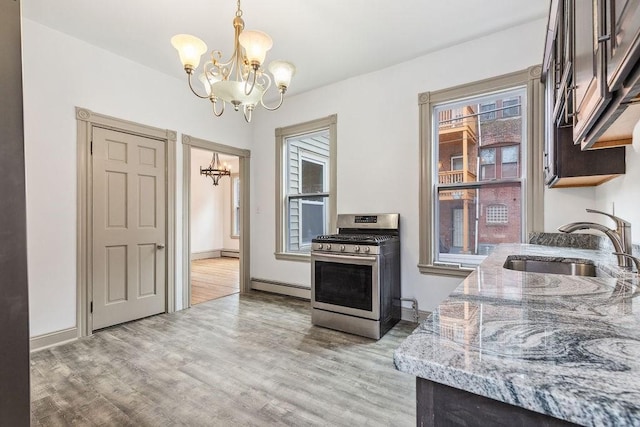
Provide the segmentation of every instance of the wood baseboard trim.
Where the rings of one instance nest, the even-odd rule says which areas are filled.
[[[37,336],[30,338],[30,352],[35,352],[74,341],[78,339],[78,331],[76,327],[66,329]]]
[[[305,286],[283,282],[281,282],[256,278],[251,278],[251,289],[296,297],[311,300],[310,288]]]
[[[218,249],[216,250],[199,252],[195,252],[191,253],[191,261],[196,260],[214,258],[219,258],[222,256],[221,254],[223,250],[222,249]]]
[[[221,252],[221,256],[224,257],[238,258],[240,257],[239,252],[238,250],[224,249],[222,249]]]

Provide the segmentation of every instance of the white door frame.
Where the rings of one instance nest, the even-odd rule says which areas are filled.
[[[77,311],[76,319],[80,337],[91,335],[93,327],[90,307],[92,296],[92,266],[90,261],[92,257],[92,208],[93,204],[91,147],[93,128],[98,127],[158,140],[165,142],[166,200],[166,312],[175,312],[175,281],[176,247],[175,243],[176,225],[175,187],[176,181],[176,155],[175,148],[177,136],[175,131],[148,126],[96,113],[84,108],[76,107],[77,135]]]
[[[239,250],[240,254],[239,275],[240,293],[250,292],[250,227],[249,223],[250,201],[249,193],[250,163],[250,150],[225,145],[184,134],[182,135],[183,153],[183,212],[182,216],[183,230],[183,258],[182,262],[183,280],[182,308],[191,307],[191,270],[190,266],[191,260],[191,243],[190,239],[191,229],[190,219],[191,209],[191,148],[196,148],[218,152],[220,154],[231,155],[239,157],[240,194],[240,229]]]

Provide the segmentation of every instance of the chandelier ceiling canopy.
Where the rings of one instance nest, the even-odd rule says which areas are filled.
[[[189,87],[197,97],[211,100],[214,116],[222,116],[226,103],[231,104],[236,112],[242,107],[246,122],[251,122],[252,113],[259,102],[266,110],[275,110],[282,105],[285,93],[296,70],[294,65],[289,62],[277,60],[270,63],[268,67],[271,77],[263,68],[266,54],[273,44],[272,40],[265,32],[244,30],[243,13],[238,0],[233,26],[235,31],[234,50],[228,61],[222,62],[222,52],[218,50],[211,51],[210,59],[203,64],[203,71],[198,78],[205,88],[206,95],[198,94],[192,84],[192,77],[200,63],[201,57],[208,49],[206,44],[199,38],[186,34],[179,34],[172,37],[171,42],[178,52],[185,71],[188,76]],[[273,83],[280,94],[279,102],[273,107],[265,105],[263,98]]]
[[[212,160],[207,168],[200,167],[200,174],[207,176],[211,178],[214,186],[217,186],[221,177],[226,176],[230,176],[231,172],[231,167],[226,162],[223,164],[220,162],[218,153],[214,152],[212,156]]]

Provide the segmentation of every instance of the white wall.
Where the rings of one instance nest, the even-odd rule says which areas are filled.
[[[212,118],[208,101],[197,100],[190,92],[185,82],[153,70],[27,19],[23,19],[24,112],[26,169],[30,323],[31,335],[35,336],[76,326],[76,124],[74,107],[79,106],[103,114],[162,128],[167,128],[224,144],[249,149],[251,132],[241,115],[228,110],[222,118]],[[181,206],[181,178],[182,150],[179,134],[177,146],[177,206]],[[177,241],[180,251],[181,208],[178,208]],[[180,305],[181,283],[177,280],[177,297]],[[181,277],[181,270],[178,264],[176,277]],[[168,43],[162,48],[172,49]],[[176,66],[181,67],[176,57]]]
[[[640,244],[640,210],[638,207],[640,196],[640,123],[635,126],[633,134],[633,144],[626,147],[626,174],[600,186],[596,187],[595,192],[596,209],[612,213],[628,221],[632,224],[632,242],[635,244]],[[613,226],[611,221],[597,214],[592,220]]]
[[[231,238],[231,177],[222,177],[218,185],[214,186],[211,179],[200,174],[200,167],[206,167],[211,161],[212,151],[191,148],[191,253],[207,252],[224,249],[237,251],[239,247],[239,240]],[[229,164],[233,173],[237,173],[239,169],[239,157],[220,155],[220,161]]]
[[[542,61],[546,20],[542,19],[476,40],[429,54],[384,70],[360,76],[285,100],[284,106],[274,114],[256,114],[252,157],[261,161],[253,163],[252,200],[252,276],[310,286],[310,263],[279,261],[272,255],[275,247],[275,168],[274,129],[338,113],[337,146],[338,213],[377,212],[399,212],[401,216],[402,266],[402,294],[406,297],[417,297],[421,309],[430,310],[459,283],[459,279],[422,275],[418,272],[418,228],[419,138],[418,93],[432,91],[524,69]],[[563,200],[550,197],[550,207]]]
[[[224,193],[229,190],[228,185],[229,178],[222,178],[218,185],[214,186],[211,179],[200,174],[200,166],[206,167],[210,163],[212,155],[210,151],[191,148],[191,220],[190,224],[191,232],[191,253],[206,252],[223,249],[223,229]]]

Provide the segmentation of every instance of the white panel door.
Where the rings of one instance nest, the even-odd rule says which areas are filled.
[[[92,160],[93,218],[92,268],[93,330],[164,312],[166,308],[165,264],[166,258],[164,247],[166,241],[165,212],[165,147],[162,141],[94,127]]]

